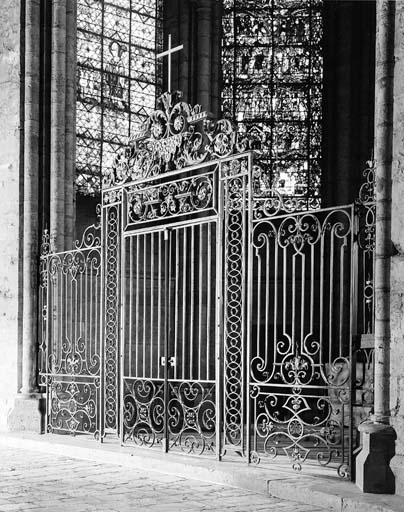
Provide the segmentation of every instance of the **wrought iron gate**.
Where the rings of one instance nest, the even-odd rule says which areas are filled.
[[[272,209],[273,200],[268,200],[254,210],[252,233],[251,263],[255,291],[252,296],[253,312],[251,326],[249,389],[250,401],[251,449],[253,458],[275,458],[283,454],[292,460],[294,468],[300,470],[303,463],[311,459],[323,466],[336,467],[342,477],[349,471],[351,448],[351,374],[353,328],[352,321],[354,271],[353,267],[354,229],[354,213],[353,206],[326,209],[309,212],[295,212],[283,213],[287,208],[279,197],[279,203]]]
[[[88,433],[99,437],[101,425],[100,415],[101,393],[101,343],[102,321],[101,266],[101,240],[99,226],[90,226],[84,233],[81,242],[77,242],[74,250],[58,253],[52,250],[48,234],[45,230],[43,238],[40,263],[40,288],[39,293],[40,331],[39,364],[40,376],[39,385],[45,387],[47,410],[47,431],[52,432]]]
[[[114,171],[104,177],[100,235],[84,238],[75,250],[60,254],[51,252],[46,234],[41,259],[41,313],[40,383],[47,388],[48,430],[95,434],[102,439],[111,433],[124,443],[194,454],[212,454],[219,459],[240,453],[249,462],[272,462],[286,456],[296,470],[311,462],[336,469],[341,477],[348,477],[354,443],[352,413],[352,390],[354,386],[353,339],[358,332],[357,317],[369,326],[370,311],[362,309],[367,291],[360,301],[358,287],[369,289],[369,278],[356,267],[366,251],[367,273],[373,256],[368,240],[372,227],[364,229],[356,205],[305,212],[294,211],[294,205],[266,187],[264,174],[253,163],[253,152],[242,152],[245,146],[228,121],[210,122],[199,107],[192,108],[168,93],[162,97],[161,109],[155,112],[124,154],[118,155]],[[365,207],[373,213],[371,201]]]
[[[123,443],[133,443],[143,446],[163,445],[165,450],[177,449],[189,453],[215,452],[216,418],[216,372],[215,368],[217,295],[216,286],[218,213],[217,208],[217,165],[207,165],[191,171],[173,173],[168,178],[160,176],[145,181],[141,180],[130,187],[125,194],[122,260],[122,355],[121,382],[122,421],[121,438]]]

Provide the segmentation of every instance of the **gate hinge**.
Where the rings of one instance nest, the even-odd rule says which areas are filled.
[[[167,365],[169,368],[177,366],[176,365],[176,357],[172,356],[168,358],[168,364],[165,356],[162,356],[160,360],[160,362],[161,366],[165,367],[167,363]]]

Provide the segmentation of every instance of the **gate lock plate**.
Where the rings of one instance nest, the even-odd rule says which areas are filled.
[[[176,365],[176,357],[172,356],[168,358],[168,362],[166,356],[162,356],[160,362],[161,366],[165,367],[167,365],[169,368],[177,366]]]

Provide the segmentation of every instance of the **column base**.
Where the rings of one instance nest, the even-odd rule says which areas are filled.
[[[356,459],[356,484],[363,492],[379,494],[395,494],[395,478],[390,466],[390,462],[395,452],[395,445],[396,435],[395,431],[391,426],[379,423],[362,423],[358,428],[361,435],[361,444],[362,448]]]
[[[8,430],[16,432],[21,431],[32,432],[40,434],[44,433],[45,423],[45,400],[40,393],[36,393],[27,396],[22,394],[16,397],[14,404],[14,406],[9,413],[7,419],[7,424]]]

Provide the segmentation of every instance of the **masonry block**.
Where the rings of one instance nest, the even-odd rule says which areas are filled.
[[[21,431],[31,432],[40,434],[44,432],[44,422],[45,400],[40,394],[34,394],[27,397],[22,395],[17,397],[15,400],[14,406],[8,415],[7,422],[8,430],[16,432]]]
[[[390,466],[390,462],[395,452],[395,445],[396,435],[395,431],[391,426],[377,423],[363,423],[358,429],[361,435],[361,441],[362,449],[356,459],[356,484],[363,492],[379,494],[395,494],[395,478]]]

